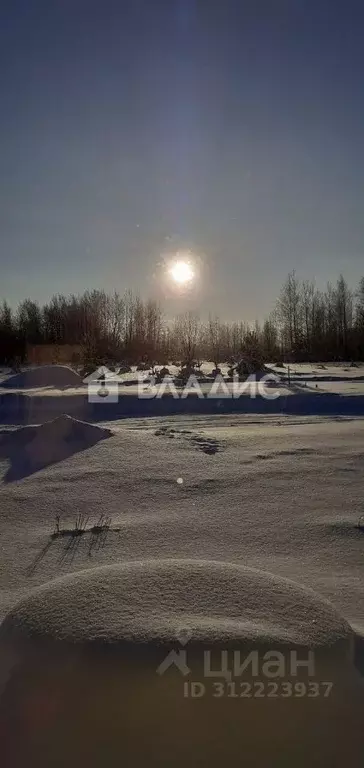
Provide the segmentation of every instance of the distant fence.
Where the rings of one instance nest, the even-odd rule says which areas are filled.
[[[82,358],[82,349],[81,345],[72,345],[68,344],[60,345],[33,345],[29,344],[27,347],[26,358],[28,363],[34,365],[59,364],[72,364],[79,363]]]

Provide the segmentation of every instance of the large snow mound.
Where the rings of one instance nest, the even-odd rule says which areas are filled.
[[[264,572],[223,562],[194,560],[144,560],[81,571],[46,584],[22,600],[6,617],[0,631],[0,660],[4,664],[0,678],[0,731],[2,735],[2,765],[6,767],[29,765],[46,768],[50,765],[91,768],[125,766],[136,768],[195,768],[242,764],[262,768],[288,768],[360,766],[362,753],[362,699],[348,661],[352,630],[327,601],[289,581]],[[259,677],[235,677],[231,688],[221,674],[223,653],[233,657],[241,648],[243,661],[252,650],[264,653],[279,650],[286,659],[298,645],[297,657],[307,659],[309,650],[319,659],[313,678],[301,669],[298,677],[290,670],[275,682],[260,672]],[[203,660],[206,650],[214,656],[212,676],[206,676]],[[327,698],[316,692],[332,684],[332,695]],[[204,693],[194,699],[191,685]],[[175,666],[176,659],[187,665],[187,669]],[[287,690],[294,691],[298,681],[297,694],[287,697]],[[313,695],[302,697],[302,687]]]
[[[292,582],[262,571],[224,562],[196,560],[158,560],[135,561],[87,570],[65,576],[41,587],[14,607],[2,624],[2,635],[18,635],[23,638],[36,636],[79,643],[101,641],[105,643],[170,644],[187,635],[190,643],[228,644],[239,642],[268,643],[312,647],[331,646],[351,641],[352,633],[350,626],[336,611],[330,603],[314,593]]]
[[[46,365],[30,369],[11,376],[2,382],[1,386],[6,388],[15,389],[27,389],[43,387],[52,387],[57,388],[82,386],[83,382],[79,374],[69,367],[60,365]]]
[[[53,420],[37,426],[20,428],[5,434],[0,441],[0,458],[6,458],[10,460],[11,466],[5,479],[10,480],[19,479],[52,464],[66,459],[76,453],[91,447],[101,440],[108,438],[112,435],[111,431],[89,423],[77,420],[67,415],[63,415]]]

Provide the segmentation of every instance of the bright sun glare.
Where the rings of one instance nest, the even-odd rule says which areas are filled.
[[[190,265],[185,261],[176,261],[169,270],[172,278],[177,284],[182,285],[192,281],[194,277],[194,272]]]

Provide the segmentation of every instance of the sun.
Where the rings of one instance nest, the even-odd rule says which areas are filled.
[[[190,282],[194,279],[194,272],[190,264],[186,261],[179,260],[174,263],[171,267],[169,271],[171,276],[175,283],[179,285],[184,285]]]

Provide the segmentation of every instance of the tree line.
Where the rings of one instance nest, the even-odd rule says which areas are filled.
[[[14,312],[5,300],[0,307],[0,364],[11,365],[26,361],[28,345],[72,345],[75,349],[73,362],[126,360],[129,364],[144,361],[166,364],[170,361],[190,363],[194,360],[213,360],[216,367],[223,361],[235,360],[245,355],[264,361],[287,361],[364,360],[364,276],[355,291],[350,288],[341,274],[335,285],[329,283],[325,291],[318,290],[313,282],[299,280],[294,271],[289,274],[282,287],[274,309],[263,323],[256,322],[253,327],[243,322],[226,323],[212,313],[205,322],[194,311],[177,315],[173,321],[167,322],[160,305],[155,300],[143,300],[129,291],[122,295],[115,293],[111,295],[99,290],[87,291],[81,296],[56,295],[43,307],[30,299],[23,300]]]

